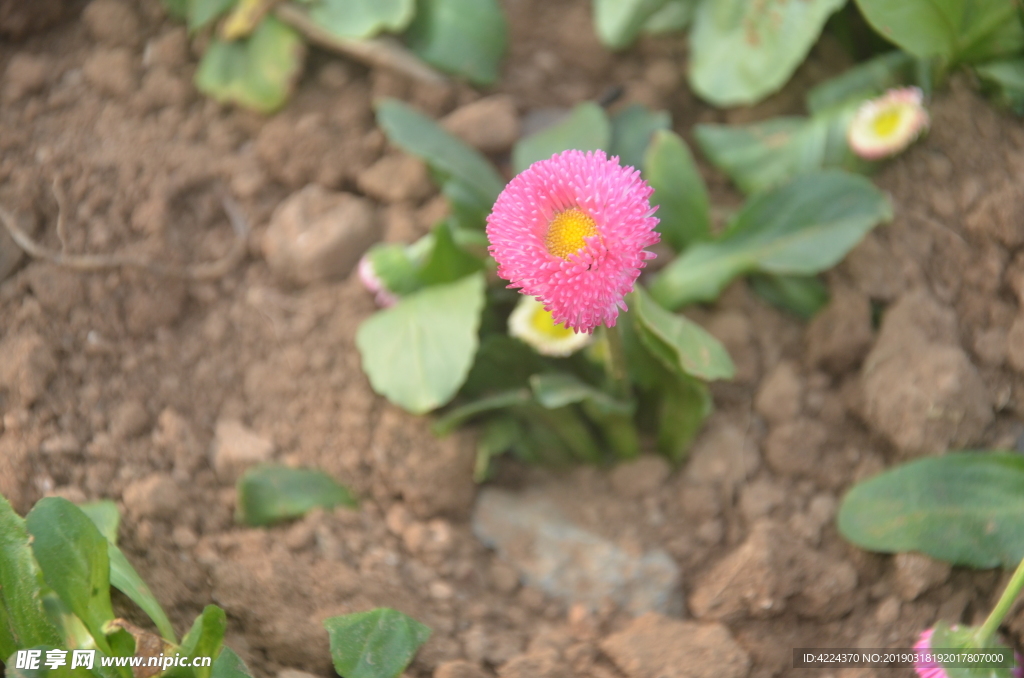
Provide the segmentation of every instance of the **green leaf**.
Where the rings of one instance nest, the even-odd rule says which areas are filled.
[[[620,164],[642,170],[646,168],[645,161],[645,153],[651,143],[652,137],[657,131],[670,129],[671,117],[667,111],[652,111],[640,104],[633,104],[621,110],[611,118],[611,138],[609,154],[620,158]]]
[[[875,225],[892,218],[892,208],[886,197],[866,178],[837,171],[824,171],[798,177],[783,187],[751,199],[718,241],[694,245],[660,272],[651,287],[651,295],[667,308],[678,308],[688,303],[713,300],[730,281],[739,275],[754,272],[794,275],[813,275],[829,268],[839,262]]]
[[[187,7],[188,30],[193,33],[200,30],[229,11],[237,0],[184,0],[183,4]]]
[[[84,512],[109,542],[116,545],[118,532],[121,516],[116,503],[110,500],[102,500],[78,505],[80,509]]]
[[[477,331],[484,302],[484,280],[482,274],[477,273],[456,282],[427,288],[403,298],[394,306],[378,313],[363,322],[357,333],[356,343],[361,355],[363,367],[375,391],[412,413],[422,414],[448,402],[466,379],[478,345]]]
[[[491,460],[515,447],[523,438],[522,426],[512,416],[501,416],[488,421],[478,439],[474,470],[474,481],[478,483],[486,481],[490,476]]]
[[[389,608],[379,608],[366,612],[332,617],[323,621],[329,635],[331,653],[336,671],[346,678],[396,678],[405,670],[418,650],[432,634],[428,627],[397,611]]]
[[[434,245],[426,262],[419,272],[419,278],[426,285],[433,285],[453,282],[468,275],[482,270],[484,266],[480,259],[470,254],[456,244],[452,234],[452,228],[448,222],[442,222],[433,229]]]
[[[499,392],[470,402],[455,408],[448,412],[434,423],[432,429],[436,435],[443,436],[448,434],[477,415],[528,403],[531,399],[530,392],[524,389]]]
[[[114,619],[110,596],[110,570],[108,554],[108,542],[82,510],[64,498],[49,497],[40,500],[26,517],[26,527],[32,538],[32,550],[47,584],[67,607],[85,624],[101,650],[108,654],[112,652],[103,629],[105,623]]]
[[[422,286],[417,265],[410,256],[405,245],[394,243],[377,243],[365,255],[372,264],[374,273],[387,290],[398,296],[402,296],[414,292]]]
[[[886,90],[908,83],[913,77],[915,62],[912,57],[900,50],[880,55],[849,69],[838,76],[819,84],[809,91],[806,97],[808,111],[813,115],[833,109],[846,107],[883,94]]]
[[[29,536],[23,520],[4,497],[0,494],[0,656],[8,657],[16,650],[42,645],[61,646],[61,636],[46,616],[41,597],[40,572],[29,545]]]
[[[335,506],[356,507],[358,503],[348,490],[322,471],[287,467],[278,465],[260,465],[246,471],[237,482],[237,518],[239,522],[252,526],[261,526],[301,516],[316,507],[330,508]]]
[[[252,675],[248,668],[238,655],[228,647],[224,646],[217,658],[213,661],[212,668],[211,678],[252,678]]]
[[[684,375],[679,376],[664,383],[659,394],[657,445],[659,451],[677,464],[684,460],[693,440],[712,411],[713,403],[709,390],[705,384]]]
[[[619,401],[603,391],[566,372],[554,372],[533,375],[529,380],[536,402],[548,409],[557,409],[573,404],[588,402],[602,412],[628,415],[632,414],[633,408],[631,404]]]
[[[216,605],[207,605],[196,619],[188,632],[182,640],[179,650],[182,656],[191,659],[199,657],[216,657],[220,651],[222,646],[227,627],[227,620],[225,611]],[[163,674],[167,678],[209,678],[214,672],[213,665],[206,667],[173,667]]]
[[[309,15],[312,21],[334,36],[344,39],[356,39],[369,38],[383,31],[400,32],[408,26],[415,13],[415,0],[321,0],[310,8]]]
[[[691,22],[698,0],[668,0],[661,10],[654,13],[644,24],[642,31],[648,33],[657,34],[680,31],[686,28]]]
[[[1024,44],[1024,33],[1018,13],[1018,3],[1014,0],[901,0],[895,3],[888,0],[857,0],[858,8],[872,27],[884,37],[911,54],[919,58],[940,57],[951,63],[961,62],[974,63],[1019,51]]]
[[[262,20],[250,37],[228,43],[216,37],[212,40],[196,72],[195,81],[197,88],[218,102],[235,103],[262,113],[272,112],[284,104],[301,70],[304,52],[303,42],[293,29],[269,15]]]
[[[546,368],[546,362],[524,343],[505,334],[489,334],[483,338],[468,377],[462,390],[462,396],[477,397],[486,393],[517,389],[526,387],[530,376]]]
[[[915,460],[855,485],[844,498],[837,519],[839,529],[846,539],[865,549],[886,552],[918,551],[953,564],[979,568],[1014,567],[1024,558],[1024,523],[1019,519],[1024,513],[1024,456],[1011,453],[978,453],[968,452]]]
[[[108,557],[110,564],[110,579],[111,585],[119,590],[140,607],[147,614],[157,627],[163,637],[172,643],[176,643],[176,637],[171,623],[161,606],[149,588],[119,548],[111,542],[108,546]]]
[[[842,6],[847,0],[766,0],[755,2],[748,0],[715,0],[698,3],[690,40],[691,51],[689,80],[696,93],[715,105],[728,106],[753,103],[781,88],[804,58],[817,39],[828,17]]]
[[[957,624],[951,625],[947,621],[939,620],[933,627],[929,644],[930,648],[943,648],[951,655],[959,651],[977,653],[980,649],[987,655],[985,664],[981,666],[972,665],[969,660],[954,663],[955,659],[949,662],[940,662],[941,671],[950,678],[1014,678],[1018,671],[1014,669],[1018,662],[1016,652],[1012,649],[1000,643],[997,634],[982,641],[978,638],[978,628]]]
[[[600,463],[606,459],[590,429],[573,406],[568,406],[556,409],[548,409],[536,404],[527,404],[518,409],[532,426],[531,431],[538,443],[537,447],[543,456],[538,461],[553,463],[560,462],[555,457],[566,450],[571,454],[573,462]],[[552,434],[556,440],[545,442]]]
[[[607,116],[602,108],[594,102],[587,101],[578,105],[561,121],[520,140],[515,145],[512,155],[513,170],[517,173],[521,172],[537,161],[547,159],[555,154],[569,149],[586,150],[608,149],[611,139],[611,126]]]
[[[188,7],[190,0],[162,0],[162,3],[171,17],[181,20],[187,19],[188,15]]]
[[[498,79],[500,63],[507,47],[507,24],[497,0],[419,0],[415,19],[404,36],[409,47],[425,61],[440,69],[463,76],[475,84],[488,86]]]
[[[985,87],[992,95],[996,102],[1010,109],[1018,115],[1024,115],[1024,57],[1010,60],[990,62],[976,67],[975,71]]]
[[[667,361],[667,366],[682,373],[705,380],[731,379],[736,371],[725,347],[704,329],[684,316],[671,313],[659,305],[639,284],[629,300],[637,319],[640,339],[659,358]]]
[[[598,37],[605,46],[614,49],[621,49],[631,44],[649,19],[666,4],[666,0],[593,0],[594,23]]]
[[[805,320],[810,319],[828,303],[829,295],[827,286],[814,276],[798,276],[760,274],[751,276],[750,283],[754,292],[774,305],[788,311]]]
[[[480,154],[444,130],[433,121],[409,106],[395,99],[384,99],[376,104],[377,121],[391,142],[406,151],[423,159],[438,173],[456,180],[467,190],[481,209],[489,211],[505,183],[490,163]]]
[[[644,176],[655,191],[651,202],[659,206],[656,215],[660,220],[658,230],[669,245],[678,252],[695,242],[710,239],[710,205],[707,189],[691,154],[683,139],[671,131],[663,130],[656,132],[646,154]]]
[[[860,160],[849,150],[846,139],[846,132],[856,109],[855,105],[844,109],[833,109],[811,118],[787,117],[773,119],[747,126],[699,125],[694,129],[697,142],[711,162],[731,177],[746,194],[759,193],[781,185],[798,175],[826,168],[864,169],[871,166]]]

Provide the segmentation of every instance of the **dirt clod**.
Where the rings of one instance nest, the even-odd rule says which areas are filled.
[[[821,457],[823,449],[828,437],[828,431],[824,425],[813,419],[801,418],[778,425],[772,428],[765,442],[765,458],[769,466],[778,473],[792,476],[809,475],[814,473]]]
[[[87,81],[99,91],[114,97],[123,97],[135,91],[137,80],[135,62],[135,56],[124,48],[99,48],[87,58],[82,67],[82,71]]]
[[[856,290],[839,287],[834,289],[828,306],[813,319],[807,328],[807,362],[814,367],[822,367],[834,374],[842,374],[856,367],[867,353],[873,338],[870,301],[866,295]]]
[[[135,519],[144,518],[169,519],[175,516],[183,500],[182,493],[177,484],[165,475],[153,474],[141,480],[128,484],[123,493],[123,500],[129,515]]]
[[[518,138],[520,133],[520,124],[514,101],[511,96],[499,94],[483,98],[458,108],[443,119],[442,124],[445,129],[468,144],[485,153],[497,153],[509,150]]]
[[[625,499],[636,499],[651,495],[662,485],[672,470],[663,458],[654,456],[645,456],[635,461],[621,464],[614,469],[610,475],[610,479],[613,490]]]
[[[489,678],[490,675],[477,665],[463,660],[457,660],[442,663],[438,665],[433,674],[433,678]]]
[[[393,153],[382,157],[375,163],[358,175],[357,186],[367,195],[383,202],[416,201],[427,197],[433,190],[424,161],[404,153]]]
[[[92,37],[98,42],[117,47],[134,47],[140,43],[142,36],[140,29],[140,19],[134,8],[129,4],[120,0],[92,0],[85,8],[82,13],[82,19]]]
[[[44,392],[57,367],[56,357],[48,342],[39,334],[30,331],[24,333],[7,335],[0,342],[0,356],[4,356],[0,363],[0,393],[6,391],[15,402],[25,406],[33,404]]]
[[[228,482],[234,482],[249,466],[269,461],[274,449],[273,443],[259,435],[237,420],[219,420],[216,426],[212,452],[212,464],[219,477]]]
[[[908,602],[915,600],[924,592],[945,582],[951,574],[951,565],[933,559],[923,554],[912,552],[898,553],[894,558],[896,591],[902,600]]]

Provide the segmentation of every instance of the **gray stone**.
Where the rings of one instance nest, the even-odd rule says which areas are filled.
[[[570,604],[581,603],[595,610],[607,598],[635,615],[649,611],[672,611],[678,607],[679,568],[670,556],[660,549],[640,553],[631,553],[608,540],[569,521],[556,506],[555,502],[540,490],[517,494],[487,487],[480,492],[473,514],[473,528],[476,535],[518,569],[526,582]]]
[[[351,271],[363,253],[379,236],[379,228],[369,201],[350,194],[327,191],[318,185],[312,184],[288,197],[275,211],[263,240],[263,252],[269,266],[279,278],[293,284],[304,285],[317,281],[344,277]]]

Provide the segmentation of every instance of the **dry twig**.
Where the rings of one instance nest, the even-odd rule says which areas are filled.
[[[224,276],[240,263],[245,256],[249,229],[248,223],[236,202],[226,194],[222,199],[222,206],[232,226],[236,237],[228,253],[215,261],[178,268],[170,267],[136,257],[123,255],[69,254],[65,251],[66,237],[64,229],[64,198],[55,181],[54,190],[58,205],[57,229],[62,248],[59,252],[46,248],[35,241],[19,227],[13,214],[0,204],[0,221],[17,245],[30,256],[66,268],[82,272],[92,272],[122,268],[135,268],[161,276],[201,281],[216,279]]]

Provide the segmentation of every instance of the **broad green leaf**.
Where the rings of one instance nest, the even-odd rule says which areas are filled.
[[[633,104],[616,113],[611,119],[611,137],[609,155],[620,157],[620,164],[645,171],[645,154],[655,133],[661,130],[668,130],[671,126],[671,117],[667,111],[652,111],[639,104]]]
[[[693,440],[712,410],[713,403],[709,390],[706,385],[695,379],[681,375],[666,382],[660,390],[658,421],[657,447],[660,452],[676,463],[680,462],[685,458]]]
[[[108,546],[108,556],[110,564],[110,579],[111,585],[119,590],[140,607],[152,620],[164,638],[172,643],[176,643],[176,637],[171,623],[161,606],[149,588],[119,548],[111,542]]]
[[[321,0],[310,7],[309,14],[312,21],[334,36],[345,39],[358,39],[371,37],[382,31],[400,32],[408,26],[415,13],[416,0]]]
[[[684,140],[670,130],[657,131],[646,153],[644,177],[655,190],[651,203],[658,205],[657,216],[659,220],[658,230],[667,244],[678,252],[695,242],[710,239],[710,205],[707,189],[690,152]]]
[[[430,254],[419,274],[420,280],[426,285],[450,283],[468,275],[482,270],[484,266],[482,260],[470,254],[456,244],[452,234],[452,228],[448,222],[442,222],[433,229],[434,244]]]
[[[831,109],[846,107],[880,95],[891,88],[906,84],[911,80],[914,72],[915,60],[903,51],[894,51],[880,55],[849,69],[841,74],[816,86],[808,92],[806,99],[808,111],[813,115],[825,112]]]
[[[490,163],[480,154],[444,130],[432,120],[409,106],[395,99],[384,99],[376,104],[377,121],[391,142],[412,154],[420,157],[437,172],[458,182],[470,192],[477,205],[488,212],[506,183]]]
[[[197,32],[227,12],[235,4],[236,0],[183,0],[180,4],[185,5],[188,22],[190,32]]]
[[[450,212],[449,220],[462,231],[483,231],[486,226],[486,218],[492,208],[492,203],[485,204],[481,202],[471,186],[456,178],[450,178],[442,183],[441,191],[448,201]]]
[[[31,550],[24,520],[15,512],[7,499],[0,495],[0,627],[0,656],[7,657],[16,650],[41,645],[59,646],[61,642],[60,634],[47,618],[42,601],[39,569]]]
[[[474,84],[489,85],[498,80],[500,63],[507,47],[507,23],[497,0],[419,0],[415,18],[405,35],[406,42],[423,60],[438,68],[464,77]]]
[[[252,675],[248,668],[238,655],[228,647],[224,646],[217,658],[213,661],[212,668],[211,678],[252,678]]]
[[[643,26],[642,31],[647,33],[658,34],[684,30],[690,24],[696,6],[700,0],[668,0],[664,6],[650,17]]]
[[[111,543],[116,545],[121,516],[116,503],[110,500],[101,500],[78,505],[80,509],[86,514],[105,538]]]
[[[235,103],[262,113],[272,112],[284,104],[301,70],[304,52],[304,46],[298,34],[290,27],[268,15],[248,38],[231,42],[215,38],[210,43],[195,75],[196,87],[219,103]]]
[[[878,223],[892,219],[892,208],[886,197],[866,178],[837,171],[824,171],[799,176],[783,187],[751,199],[719,240],[694,245],[660,272],[651,286],[651,295],[665,307],[675,309],[692,302],[713,300],[730,281],[739,275],[756,272],[790,275],[813,275],[829,268],[837,263]]]
[[[603,109],[595,103],[587,101],[578,105],[561,121],[518,141],[513,149],[512,160],[514,171],[520,173],[536,161],[548,159],[554,154],[571,149],[585,151],[609,148],[611,140],[611,125]]]
[[[447,435],[463,424],[481,414],[528,403],[531,399],[530,392],[524,389],[499,392],[470,402],[453,409],[435,422],[432,428],[435,434],[441,436]]]
[[[570,460],[554,458],[561,450],[567,450],[571,455],[571,461],[587,463],[599,463],[605,460],[605,456],[590,430],[574,406],[568,406],[556,409],[548,409],[536,404],[528,404],[519,408],[526,420],[536,426],[530,431],[539,441],[543,440],[541,428],[553,435],[557,440],[556,444],[544,443],[537,447],[545,447],[540,451],[544,456],[539,460],[548,463],[559,463]]]
[[[552,372],[533,375],[529,380],[536,401],[542,406],[548,409],[557,409],[573,404],[589,402],[601,412],[629,415],[634,409],[629,403],[620,401],[599,389],[566,372]]]
[[[886,552],[918,551],[953,564],[980,568],[1015,567],[1024,557],[1024,456],[1011,453],[962,452],[917,460],[895,468],[855,485],[844,498],[837,519],[839,529],[846,539],[865,549]]]
[[[621,49],[630,45],[650,18],[666,5],[666,0],[593,0],[593,10],[596,33],[603,44],[612,49]]]
[[[1024,114],[1024,57],[1010,60],[990,62],[976,67],[975,71],[982,82],[999,104],[1005,106],[1018,115]]]
[[[419,649],[432,633],[428,627],[397,611],[389,608],[379,608],[366,612],[332,617],[323,621],[329,635],[331,656],[338,674],[347,678],[396,678],[404,671]]]
[[[103,630],[104,624],[114,618],[110,596],[110,568],[108,554],[108,542],[82,510],[67,500],[59,497],[48,497],[39,501],[25,518],[26,527],[32,538],[32,550],[47,584],[67,607],[86,625],[100,649],[109,654],[113,653]]]
[[[694,129],[697,142],[711,162],[731,177],[746,194],[758,193],[783,184],[796,176],[825,168],[838,168],[856,169],[869,166],[852,154],[846,141],[846,131],[857,107],[851,106],[844,109],[833,109],[811,118],[787,117],[773,119],[747,126],[699,125]]]
[[[672,313],[659,305],[639,284],[629,300],[638,322],[641,341],[660,359],[669,358],[669,367],[685,374],[705,380],[731,379],[736,371],[725,347],[704,329],[684,316]]]
[[[842,6],[846,0],[722,0],[699,2],[690,39],[691,52],[689,76],[691,85],[697,94],[719,107],[753,103],[781,88],[803,60],[818,37],[828,17]]]
[[[503,333],[487,335],[483,338],[472,367],[464,385],[461,395],[474,398],[487,393],[518,389],[526,387],[530,376],[545,369],[547,364],[539,355],[522,342]]]
[[[222,646],[227,627],[227,620],[225,611],[216,605],[207,605],[196,619],[188,632],[183,638],[179,650],[182,656],[193,659],[197,657],[216,657],[220,651]],[[213,665],[206,667],[173,667],[163,674],[167,678],[210,678],[214,670]]]
[[[750,277],[750,285],[754,292],[769,302],[806,320],[810,319],[828,303],[829,295],[827,286],[814,276],[798,276],[763,274],[757,274]]]
[[[1024,45],[1024,34],[1018,13],[1018,3],[1014,0],[901,0],[895,3],[888,0],[855,0],[862,14],[877,32],[907,52],[919,58],[939,57],[948,62],[960,62],[975,63],[1016,52]]]
[[[267,525],[284,520],[299,517],[316,507],[330,508],[335,506],[356,507],[357,502],[350,492],[325,473],[317,470],[293,468],[277,465],[260,465],[246,471],[237,482],[237,519],[244,524],[255,526]]]
[[[380,312],[363,322],[357,333],[356,342],[362,357],[362,364],[374,390],[411,412],[421,414],[448,402],[464,382],[472,364],[478,343],[477,331],[484,302],[484,280],[482,274],[477,273],[456,282],[427,288],[403,298],[393,307]]]
[[[414,292],[422,286],[417,265],[410,256],[405,245],[397,243],[377,243],[365,255],[371,263],[374,273],[387,290],[398,296],[402,296]]]

